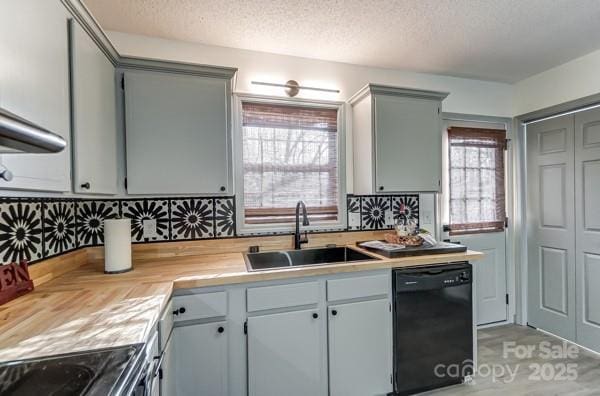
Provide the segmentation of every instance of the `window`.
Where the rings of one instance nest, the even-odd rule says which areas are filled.
[[[449,223],[450,235],[503,231],[505,224],[505,202],[504,157],[506,132],[502,130],[453,127],[448,129],[449,151],[450,216]]]
[[[294,221],[296,203],[302,199],[306,204],[311,224],[320,223],[336,224],[339,220],[340,173],[338,167],[338,148],[339,140],[337,107],[313,107],[306,105],[242,101],[242,159],[244,225],[263,225],[288,224]]]

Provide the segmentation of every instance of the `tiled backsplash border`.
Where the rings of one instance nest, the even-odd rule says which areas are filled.
[[[173,198],[91,199],[69,198],[0,198],[0,263],[4,264],[25,259],[31,263],[68,252],[81,247],[103,245],[103,225],[105,219],[123,217],[132,219],[132,242],[137,243],[226,238],[235,237],[235,197],[180,197]],[[419,194],[403,195],[369,196],[347,195],[347,205],[348,231],[385,229],[392,228],[396,218],[403,216],[419,222]],[[156,237],[144,239],[142,221],[151,219],[156,220]],[[404,203],[404,213],[399,212]]]

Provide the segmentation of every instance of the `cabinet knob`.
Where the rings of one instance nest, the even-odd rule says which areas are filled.
[[[173,315],[185,314],[184,313],[186,312],[186,308],[184,307],[182,307],[173,311]]]
[[[220,326],[219,326],[217,330],[219,334],[220,333],[223,333],[224,331],[224,327]]]
[[[379,191],[383,191],[384,190],[384,186],[379,186]]]
[[[226,187],[225,186],[221,186],[220,189],[221,192],[225,192],[226,191]]]
[[[82,186],[79,186],[83,189],[90,189],[91,186],[89,182],[86,182],[80,185]]]
[[[338,312],[337,313],[337,309],[336,311],[335,309],[331,311],[332,316],[336,316]]]
[[[315,320],[316,319],[319,317],[318,313],[313,313],[312,316]]]
[[[13,173],[8,169],[5,168],[0,170],[0,178],[8,182],[10,182],[13,178]]]

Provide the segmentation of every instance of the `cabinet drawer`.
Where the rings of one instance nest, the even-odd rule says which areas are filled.
[[[207,318],[226,316],[227,312],[227,293],[224,291],[218,292],[177,296],[173,297],[173,311],[177,312],[174,316],[174,321],[177,322],[187,320]]]
[[[270,309],[291,307],[314,304],[318,303],[319,290],[317,282],[302,282],[283,285],[247,288],[247,311],[250,312]]]
[[[390,277],[386,274],[380,274],[374,275],[339,279],[327,280],[327,297],[328,301],[334,301],[375,296],[388,294],[391,287]]]
[[[167,305],[159,321],[158,327],[159,337],[159,347],[162,352],[165,349],[171,333],[173,326],[174,315],[173,314],[173,300],[170,300]]]

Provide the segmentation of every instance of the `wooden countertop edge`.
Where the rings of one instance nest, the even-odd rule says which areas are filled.
[[[455,261],[474,261],[485,257],[484,253],[469,250],[465,252],[403,257],[392,259],[349,245],[349,247],[375,257],[380,260],[310,266],[306,266],[294,268],[250,272],[246,271],[234,273],[183,277],[174,279],[173,284],[174,290],[236,284],[314,276],[356,272],[373,270],[398,268],[438,264]],[[240,254],[242,261],[244,257]]]

